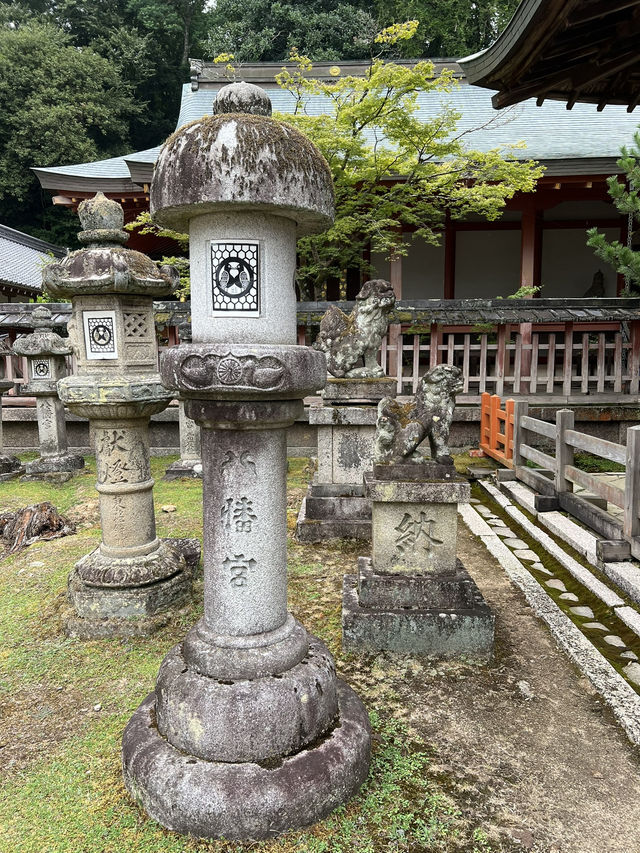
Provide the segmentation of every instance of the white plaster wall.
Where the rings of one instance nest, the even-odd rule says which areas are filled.
[[[403,299],[420,299],[443,298],[444,266],[444,245],[433,246],[418,238],[414,240],[408,236],[404,237],[409,252],[402,260]],[[371,261],[375,268],[376,277],[390,280],[390,265],[383,255],[373,254]]]
[[[540,296],[545,297],[582,297],[591,285],[594,273],[600,269],[604,273],[605,296],[614,298],[616,294],[616,276],[612,268],[596,257],[593,252],[586,244],[585,229],[545,229],[543,233],[543,246],[541,279],[543,287]],[[619,229],[604,229],[604,233],[608,240],[619,239]]]
[[[520,287],[520,258],[521,236],[520,230],[498,231],[484,231],[458,231],[456,246],[456,273],[455,298],[487,298],[510,295]]]

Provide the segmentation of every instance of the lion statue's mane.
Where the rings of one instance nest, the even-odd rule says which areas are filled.
[[[417,450],[418,446],[427,437],[429,441],[432,460],[442,464],[452,464],[449,446],[449,434],[455,406],[455,397],[462,389],[462,373],[459,368],[449,365],[439,365],[429,370],[423,377],[413,400],[403,404],[387,396],[379,402],[374,448],[374,462],[382,463],[423,460]]]
[[[395,303],[395,295],[391,284],[384,280],[372,280],[365,283],[356,298],[356,306],[350,315],[345,314],[337,306],[333,306],[326,312],[321,321],[319,335],[313,346],[326,354],[328,373],[337,378],[372,378],[384,376],[384,372],[377,362],[377,353],[388,326],[388,316]]]

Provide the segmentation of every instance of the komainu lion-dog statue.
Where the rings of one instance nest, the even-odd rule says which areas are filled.
[[[337,378],[376,378],[384,376],[384,371],[377,361],[377,354],[382,340],[387,331],[389,314],[395,304],[395,295],[391,284],[384,280],[372,280],[365,283],[356,298],[356,306],[349,316],[333,305],[325,314],[321,321],[319,335],[313,346],[326,354],[328,373]]]
[[[455,406],[455,397],[462,389],[462,373],[459,368],[449,365],[439,365],[429,370],[423,377],[413,400],[403,404],[387,396],[379,402],[374,449],[374,463],[410,461],[421,461],[423,457],[418,453],[417,448],[426,437],[429,441],[432,460],[441,464],[452,464],[449,446],[449,434]]]

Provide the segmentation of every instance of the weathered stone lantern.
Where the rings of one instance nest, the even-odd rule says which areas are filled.
[[[5,453],[3,441],[2,408],[2,395],[15,385],[12,380],[5,378],[5,362],[4,355],[9,355],[11,352],[0,345],[0,482],[10,480],[15,478],[24,472],[24,466],[16,456]]]
[[[202,478],[201,443],[200,426],[186,415],[184,400],[179,398],[179,437],[180,459],[168,466],[164,476],[165,480]],[[190,322],[186,321],[179,326],[180,341],[187,343],[192,341]]]
[[[35,332],[18,338],[13,345],[13,353],[27,358],[29,381],[22,389],[23,394],[36,396],[36,404],[40,449],[40,457],[26,464],[26,478],[31,479],[67,479],[76,471],[84,467],[84,460],[81,455],[69,453],[67,439],[64,406],[57,393],[57,381],[67,374],[65,356],[73,352],[68,342],[53,331],[51,312],[44,304],[34,308],[31,316]]]
[[[97,549],[79,561],[70,576],[68,591],[75,613],[67,622],[67,631],[84,637],[148,633],[164,622],[170,609],[185,603],[191,593],[191,576],[179,551],[156,536],[148,433],[149,417],[165,408],[173,396],[162,386],[157,369],[157,354],[152,299],[173,292],[178,277],[171,268],[160,269],[144,254],[123,248],[128,236],[122,229],[123,213],[121,206],[100,193],[78,206],[83,229],[78,238],[86,247],[45,268],[43,282],[49,294],[72,298],[72,317],[68,324],[70,342],[77,359],[77,372],[58,381],[59,396],[72,412],[89,419],[94,434],[102,532],[102,540]]]
[[[166,352],[161,367],[163,382],[186,398],[186,413],[202,426],[204,516],[205,615],[164,659],[153,692],[129,721],[123,740],[123,766],[126,787],[152,817],[170,829],[200,837],[264,838],[319,820],[354,794],[368,773],[370,742],[368,719],[360,700],[336,675],[330,652],[287,612],[286,549],[286,429],[302,411],[302,398],[323,386],[327,374],[324,355],[296,344],[295,290],[296,234],[323,230],[333,218],[332,180],[326,163],[315,147],[298,130],[270,118],[271,104],[263,89],[240,82],[221,89],[214,104],[214,115],[185,126],[169,139],[158,158],[150,201],[157,222],[190,232],[193,342]]]

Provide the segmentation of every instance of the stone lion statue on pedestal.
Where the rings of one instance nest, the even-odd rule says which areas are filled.
[[[332,306],[325,314],[321,321],[319,335],[312,347],[326,353],[328,373],[337,378],[375,378],[384,376],[384,371],[377,361],[377,353],[388,326],[388,316],[395,304],[395,295],[391,284],[384,280],[372,280],[365,283],[356,298],[356,306],[350,315],[345,314],[336,306]]]
[[[452,464],[449,446],[449,434],[455,406],[455,397],[462,389],[462,373],[459,368],[449,365],[439,365],[429,370],[423,377],[413,400],[403,403],[387,397],[379,402],[374,447],[374,463],[383,463],[407,461],[421,461],[423,457],[416,450],[425,437],[429,440],[432,459],[441,464]]]

